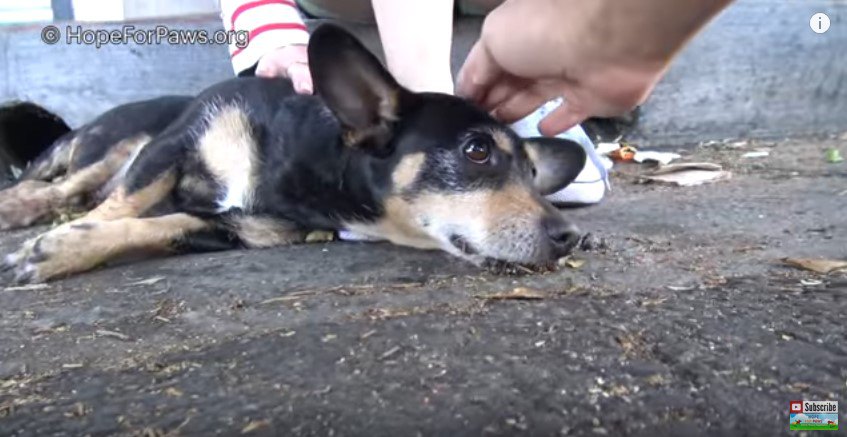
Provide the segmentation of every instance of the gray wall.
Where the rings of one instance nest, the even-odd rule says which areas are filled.
[[[741,0],[720,16],[691,44],[675,63],[644,108],[634,137],[645,142],[676,145],[710,139],[800,137],[847,133],[847,2],[819,0]],[[226,48],[222,46],[113,45],[97,49],[93,46],[60,44],[48,45],[40,41],[41,25],[0,29],[0,101],[15,99],[32,100],[56,111],[74,125],[81,123],[115,104],[165,94],[195,93],[210,84],[231,76]],[[458,68],[478,29],[479,21],[459,22],[456,34],[454,69]],[[169,24],[184,28],[220,29],[218,18],[208,16],[195,19],[182,19]],[[832,20],[832,27],[825,35],[814,34],[807,23],[812,14],[821,11],[828,13]],[[354,28],[371,47],[378,50],[374,29]],[[86,28],[115,28],[119,26],[84,24]],[[155,22],[135,22],[135,26],[155,26]]]

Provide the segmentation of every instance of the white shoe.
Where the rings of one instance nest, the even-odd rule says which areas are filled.
[[[361,234],[346,230],[339,230],[337,233],[339,240],[347,241],[368,242],[381,241],[382,239]]]
[[[600,202],[610,187],[608,180],[608,171],[613,165],[609,158],[601,157],[596,153],[594,145],[581,126],[576,126],[556,137],[574,141],[582,145],[586,152],[588,158],[582,171],[572,183],[563,189],[545,197],[555,204],[588,205]],[[538,123],[548,114],[558,107],[563,102],[560,98],[547,103],[531,114],[515,123],[511,127],[520,137],[536,137],[541,135],[538,129]]]

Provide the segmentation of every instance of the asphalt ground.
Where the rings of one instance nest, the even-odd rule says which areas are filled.
[[[617,165],[612,191],[601,205],[567,212],[591,236],[569,264],[545,273],[497,273],[476,268],[437,252],[424,252],[377,243],[321,243],[263,250],[191,255],[113,266],[38,287],[0,289],[0,435],[436,435],[788,435],[788,401],[836,399],[847,407],[847,274],[820,274],[783,265],[782,257],[847,259],[847,163],[827,164],[824,149],[845,146],[845,139],[828,140],[708,145],[682,151],[685,161],[721,162],[734,174],[730,180],[689,188],[640,183],[641,165]],[[9,252],[38,229],[0,234],[0,251]],[[744,153],[761,148],[771,151],[768,157],[742,158]]]

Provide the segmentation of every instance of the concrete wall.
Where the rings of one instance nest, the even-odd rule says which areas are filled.
[[[217,12],[218,4],[217,0],[181,0],[177,1],[169,0],[123,0],[126,19],[137,19],[159,17],[169,17],[198,14],[213,14]]]
[[[641,119],[634,135],[639,141],[676,145],[710,139],[795,137],[842,134],[847,129],[847,2],[824,0],[741,0],[716,19],[682,54],[643,109]],[[208,85],[231,76],[226,48],[222,46],[114,45],[98,49],[92,46],[59,44],[47,45],[40,41],[41,25],[0,30],[0,100],[25,99],[40,103],[66,117],[71,124],[78,124],[119,103],[166,94],[196,93]],[[457,23],[454,70],[458,68],[478,32],[479,22],[471,20]],[[217,15],[169,22],[173,27],[213,30],[221,29]],[[814,34],[809,27],[809,18],[818,11],[829,13],[833,27],[825,34]],[[379,51],[379,45],[373,28],[353,27],[373,50]],[[120,26],[87,24],[85,28],[112,29]],[[160,21],[134,24],[153,26]]]
[[[93,22],[100,21],[118,21],[153,18],[175,17],[188,15],[207,14],[213,14],[217,12],[218,0],[111,0],[107,1],[99,0],[72,0],[75,19],[79,21]]]

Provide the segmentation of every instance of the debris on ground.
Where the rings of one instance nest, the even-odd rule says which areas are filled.
[[[636,162],[641,163],[650,161],[658,163],[662,165],[667,165],[674,160],[681,158],[681,155],[676,153],[671,152],[649,151],[637,151],[632,159]]]
[[[668,290],[680,292],[696,290],[697,286],[691,285],[684,286],[674,285],[667,285],[666,287]]]
[[[760,158],[767,157],[770,155],[770,151],[765,149],[758,149],[755,151],[753,151],[742,154],[742,158]]]
[[[650,151],[640,150],[626,142],[618,143],[599,143],[596,150],[598,154],[607,156],[615,161],[623,162],[632,161],[639,163],[643,163],[649,161],[656,162],[662,165],[667,165],[672,161],[681,158],[681,155],[671,152]]]
[[[583,235],[580,240],[578,247],[583,251],[591,251],[598,250],[602,251],[608,249],[609,245],[606,239],[602,237],[598,237],[593,234],[589,232]]]
[[[643,176],[644,179],[648,181],[686,187],[693,186],[725,180],[731,177],[731,172],[724,170],[721,165],[712,163],[681,163],[663,166],[656,170]]]
[[[96,335],[105,337],[109,337],[121,340],[126,341],[130,340],[130,337],[122,333],[115,331],[100,329],[95,332]]]
[[[384,361],[392,357],[402,350],[399,346],[394,346],[389,349],[380,355],[378,358],[379,361]]]
[[[608,155],[612,152],[620,148],[620,143],[616,142],[602,142],[597,144],[595,148],[596,152],[600,155]]]
[[[842,157],[839,149],[831,148],[826,150],[826,161],[829,163],[839,163],[844,161],[843,157]]]
[[[625,143],[613,142],[597,143],[596,149],[597,155],[606,156],[615,161],[630,161],[633,159],[636,149]]]
[[[163,276],[157,276],[146,279],[140,280],[129,283],[125,285],[126,287],[139,286],[153,285],[167,278]]]
[[[335,240],[335,233],[331,231],[317,230],[308,233],[305,238],[305,242],[309,243],[330,242]]]
[[[184,393],[180,390],[174,387],[169,387],[164,390],[164,394],[168,396],[175,397],[182,397]]]
[[[822,259],[796,258],[784,258],[780,261],[787,265],[823,274],[827,274],[843,270],[847,270],[847,261],[842,260]]]
[[[539,291],[530,289],[525,287],[518,287],[509,292],[503,292],[484,295],[479,295],[473,296],[479,299],[490,300],[540,300],[545,299],[546,295]]]
[[[266,420],[256,420],[249,422],[246,426],[241,429],[241,434],[246,434],[266,428],[270,426],[270,421]]]
[[[635,156],[637,151],[634,147],[625,144],[621,144],[619,148],[614,150],[606,155],[615,161],[620,161],[624,162],[633,160]]]
[[[13,286],[5,287],[3,291],[34,291],[48,289],[50,285],[43,283],[32,284],[19,286]]]
[[[585,264],[585,260],[573,258],[569,256],[568,257],[564,257],[558,260],[557,263],[560,267],[568,267],[574,269],[579,269]]]

